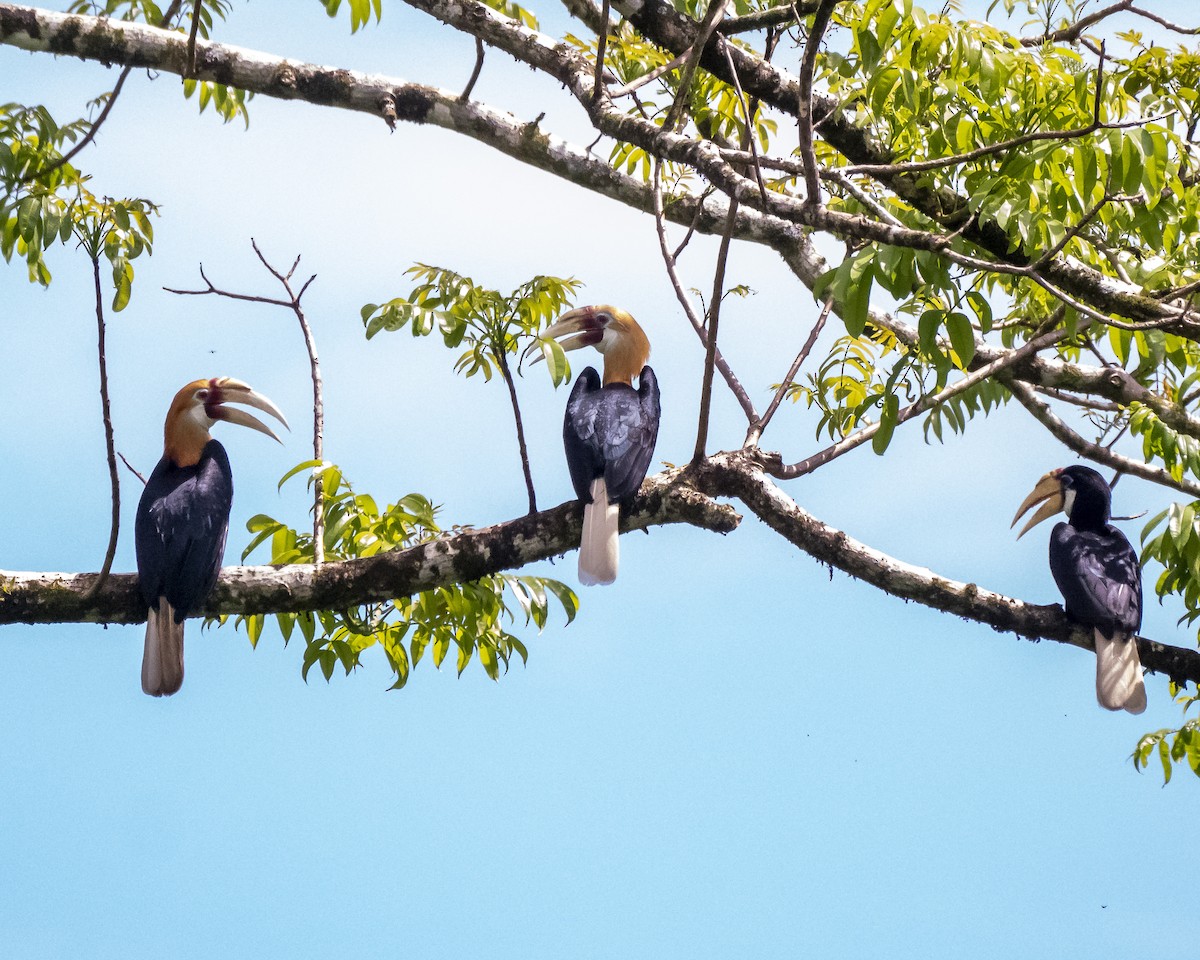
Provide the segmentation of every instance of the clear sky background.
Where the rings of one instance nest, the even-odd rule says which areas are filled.
[[[179,696],[155,701],[138,689],[143,627],[0,627],[0,956],[13,958],[672,957],[1193,957],[1194,880],[1189,849],[1198,785],[1185,771],[1165,790],[1157,773],[1136,774],[1127,758],[1140,733],[1180,722],[1162,677],[1149,679],[1150,709],[1138,719],[1096,707],[1090,653],[1052,643],[1033,644],[889,597],[816,564],[749,518],[728,538],[676,526],[624,537],[618,583],[585,591],[575,624],[523,631],[531,659],[494,684],[474,662],[461,679],[424,661],[398,694],[378,650],[349,678],[300,680],[302,643],[286,648],[272,626],[254,651],[244,633],[188,627],[187,680]],[[81,157],[96,192],[161,201],[155,256],[139,260],[132,304],[110,320],[108,354],[118,448],[145,473],[158,460],[165,407],[179,386],[199,376],[235,375],[276,400],[294,425],[283,447],[249,431],[217,428],[234,466],[236,493],[227,562],[237,562],[247,517],[262,511],[304,525],[304,497],[275,483],[310,451],[308,362],[293,317],[280,310],[162,292],[199,284],[198,263],[225,288],[277,295],[249,248],[252,235],[272,261],[319,274],[305,301],[325,369],[326,455],[382,502],[419,490],[444,506],[443,521],[483,525],[520,515],[526,501],[504,387],[456,377],[441,342],[395,334],[364,340],[358,309],[410,289],[402,270],[419,260],[452,267],[504,290],[539,272],[585,280],[580,302],[618,302],[647,327],[665,402],[656,461],[684,462],[691,452],[702,353],[665,280],[650,221],[446,132],[258,97],[246,132],[182,101],[176,77],[134,74],[97,144]],[[6,492],[0,515],[0,569],[97,570],[108,538],[109,495],[98,400],[90,264],[79,250],[55,249],[49,291],[27,284],[21,264],[0,268],[0,442]],[[923,444],[918,423],[901,430],[884,460],[863,447],[787,490],[815,515],[900,558],[1037,603],[1057,600],[1040,531],[1016,544],[1008,521],[1039,475],[1072,459],[1018,409],[1000,411],[944,446]],[[473,44],[389,0],[382,24],[350,37],[347,19],[328,21],[317,3],[237,3],[220,41],[461,90],[473,62]],[[763,404],[816,317],[816,307],[772,253],[736,247],[729,277],[758,291],[723,312],[722,347]],[[0,48],[0,101],[45,102],[64,120],[113,82],[116,70]],[[585,144],[591,139],[554,85],[491,52],[475,96]],[[559,435],[565,396],[538,370],[520,384],[541,505],[571,496]],[[765,439],[796,459],[818,447],[811,414],[787,406]],[[1175,607],[1149,603],[1144,633],[1167,642],[1193,643]],[[133,570],[132,520],[141,485],[123,471],[123,531],[115,569]],[[713,448],[740,444],[739,411],[718,388]],[[1128,478],[1116,490],[1117,512],[1159,508],[1162,493]],[[695,241],[684,263],[687,282],[707,290],[715,244]],[[575,583],[575,554],[537,571]]]

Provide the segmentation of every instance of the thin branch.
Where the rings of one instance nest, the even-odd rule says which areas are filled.
[[[810,354],[827,321],[833,305],[833,297],[828,297],[825,302],[814,325],[801,349],[792,363],[766,411],[760,419],[751,425],[744,442],[743,447],[756,447],[762,435],[791,386],[801,366]]]
[[[485,52],[485,47],[482,39],[475,37],[476,55],[476,60],[471,74],[463,90],[458,99],[461,103],[465,103],[469,101],[471,92],[480,76],[484,64]]]
[[[686,55],[680,55],[654,68],[624,85],[608,91],[609,98],[615,100],[632,93],[682,65],[686,59]]]
[[[1032,388],[1037,392],[1048,397],[1098,413],[1119,413],[1122,409],[1121,405],[1114,402],[1076,396],[1066,391],[1051,387],[1035,386]]]
[[[185,75],[187,79],[194,78],[196,73],[196,45],[200,21],[200,16],[202,0],[195,0],[192,13],[190,33],[188,38],[187,57],[187,69]]]
[[[313,460],[324,462],[323,447],[323,384],[315,340],[301,304],[302,297],[317,275],[311,275],[298,292],[293,290],[291,280],[300,260],[298,255],[286,275],[270,265],[252,237],[252,248],[265,269],[280,282],[287,294],[287,300],[254,295],[240,294],[218,288],[209,281],[202,264],[198,270],[206,285],[204,290],[186,290],[163,287],[168,292],[179,295],[216,295],[224,298],[283,307],[292,311],[297,318],[305,343],[310,363],[310,373],[313,391]],[[319,473],[314,479],[313,538],[314,560],[318,566],[324,562],[324,538],[325,526],[324,511],[325,495],[322,477]]]
[[[33,173],[22,175],[21,180],[27,183],[43,178],[68,163],[92,142],[107,119],[113,108],[126,80],[133,70],[133,66],[124,66],[104,107],[98,117],[90,126],[85,134],[73,148],[53,162]],[[168,26],[184,0],[172,0],[160,21],[161,26]]]
[[[71,161],[94,140],[114,106],[126,80],[132,71],[132,67],[127,66],[123,68],[105,105],[100,114],[77,144],[59,158],[36,171],[22,175],[21,180],[29,184],[52,173]]]
[[[1147,10],[1130,5],[1128,9],[1130,12],[1156,23],[1168,30],[1184,35],[1191,36],[1200,35],[1200,27],[1196,28],[1186,28],[1165,19]]]
[[[820,185],[813,141],[813,118],[812,83],[816,60],[823,35],[830,22],[834,8],[840,0],[821,0],[812,22],[803,54],[798,82],[798,101],[796,111],[798,123],[799,151],[803,165],[806,190],[805,202],[809,205],[819,205],[821,201]]]
[[[670,133],[674,132],[685,114],[694,76],[701,57],[719,22],[723,19],[726,7],[730,0],[710,0],[705,15],[699,24],[694,42],[687,53],[680,74],[679,87],[676,97],[669,110],[662,127],[663,131]]]
[[[1086,440],[1056,415],[1047,403],[1038,398],[1034,390],[1020,381],[1003,376],[999,378],[1023,407],[1057,439],[1076,453],[1090,460],[1117,470],[1187,494],[1200,499],[1200,484],[1185,478],[1177,480],[1165,470],[1112,452],[1109,448]]]
[[[316,278],[315,274],[309,277],[298,293],[294,293],[290,281],[300,259],[298,255],[287,275],[283,275],[268,263],[253,237],[252,246],[260,261],[267,270],[278,279],[288,295],[291,307],[300,326],[308,354],[313,392],[313,459],[324,463],[323,446],[324,416],[323,411],[323,384],[314,336],[302,308],[301,301],[305,291]],[[324,561],[324,490],[322,477],[319,473],[314,480],[314,519],[313,524],[314,564],[319,567]]]
[[[786,2],[757,12],[737,17],[728,18],[718,26],[717,32],[724,36],[776,27],[789,26],[797,22],[802,16],[815,13],[819,6],[818,0],[808,0],[808,2],[790,3]]]
[[[135,468],[132,466],[124,455],[118,451],[117,455],[129,471],[140,480],[144,486],[147,482],[145,477]]]
[[[522,468],[529,501],[529,514],[537,514],[536,494],[531,471],[528,452],[515,384],[507,359],[507,355],[501,343],[501,348],[497,353],[498,364],[508,389],[516,426]]]
[[[724,296],[724,283],[730,243],[738,205],[736,197],[730,199],[726,231],[722,237],[719,247],[713,281],[713,293],[708,315],[706,352],[701,391],[696,444],[692,460],[693,465],[705,459],[711,407],[712,386],[718,338],[720,312]]]
[[[97,324],[97,345],[99,365],[99,385],[109,473],[111,496],[111,510],[110,535],[103,563],[97,579],[84,599],[89,600],[102,589],[108,578],[115,555],[120,530],[120,489],[109,395],[106,353],[106,328],[103,309],[103,299],[98,255],[91,255],[93,270],[95,305]]]
[[[599,100],[603,89],[604,63],[609,25],[610,0],[602,0],[601,19],[604,28],[597,33],[597,48],[595,74],[595,81],[593,93],[593,100]]]
[[[752,164],[755,177],[764,207],[768,204],[767,192],[758,159],[758,152],[753,127],[753,115],[756,110],[752,110],[742,89],[740,81],[730,53],[730,44],[725,44],[724,51],[734,82],[734,87],[744,114],[746,126],[746,139],[752,159]]]
[[[1118,0],[1120,1],[1087,16],[1081,18],[1062,30],[1051,32],[1035,37],[1021,38],[1021,44],[1026,47],[1042,46],[1049,42],[1073,42],[1079,38],[1083,31],[1114,14],[1130,9],[1133,0]]]
[[[707,351],[708,340],[704,325],[696,314],[679,278],[676,268],[676,261],[669,248],[665,230],[665,220],[661,182],[661,162],[656,162],[653,175],[653,203],[660,250],[669,280],[686,317]],[[751,399],[718,348],[714,345],[716,367],[720,372],[742,408],[749,422],[753,424],[759,417]]]
[[[1024,344],[1019,348],[1008,352],[992,362],[976,369],[966,376],[934,394],[925,396],[898,412],[895,422],[897,426],[967,390],[983,380],[991,377],[1065,338],[1068,332],[1064,329],[1055,329]],[[820,467],[865,443],[877,433],[881,424],[877,421],[838,442],[795,464],[774,466],[770,473],[782,479],[791,479],[811,473]]]

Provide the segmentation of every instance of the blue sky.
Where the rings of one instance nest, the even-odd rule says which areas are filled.
[[[137,686],[143,627],[0,627],[0,955],[17,958],[530,957],[1186,957],[1192,949],[1174,930],[1190,908],[1191,877],[1177,826],[1195,812],[1196,782],[1134,773],[1127,757],[1140,732],[1179,723],[1162,678],[1153,678],[1144,717],[1110,716],[1093,703],[1093,660],[1084,650],[1025,642],[885,596],[797,553],[750,517],[728,538],[677,527],[623,538],[621,575],[614,587],[584,591],[579,620],[526,638],[531,662],[492,684],[474,664],[461,679],[422,662],[403,693],[390,693],[382,654],[348,679],[300,681],[301,646],[188,625],[187,682],[176,698],[151,700]],[[326,378],[327,455],[381,501],[419,490],[443,505],[445,522],[485,524],[520,514],[525,495],[502,386],[458,379],[441,344],[397,334],[364,341],[358,309],[408,289],[402,270],[417,259],[453,267],[500,289],[542,272],[584,279],[582,302],[619,302],[648,328],[665,403],[657,460],[681,462],[690,454],[702,355],[663,276],[651,222],[448,133],[256,98],[248,133],[182,103],[176,79],[135,74],[97,145],[83,156],[99,193],[143,195],[163,203],[154,258],[140,260],[132,304],[109,322],[109,358],[118,448],[145,472],[160,455],[162,415],[175,389],[197,376],[237,375],[277,401],[294,424],[284,448],[248,431],[223,430],[237,485],[227,561],[237,561],[246,518],[262,511],[302,523],[303,501],[274,485],[307,452],[308,366],[293,318],[281,311],[161,292],[198,283],[197,263],[225,287],[274,294],[248,246],[252,235],[272,260],[319,274],[307,298]],[[20,265],[0,269],[3,341],[0,437],[9,493],[0,516],[0,569],[95,570],[107,541],[108,489],[98,408],[89,264],[80,252],[58,249],[49,291],[27,285]],[[816,515],[890,554],[1035,602],[1056,601],[1041,532],[1015,543],[1007,523],[1036,478],[1069,459],[1017,409],[1001,411],[943,446],[926,446],[913,424],[880,460],[864,447],[787,490]],[[398,4],[385,4],[384,23],[353,37],[312,3],[288,6],[239,3],[218,37],[229,43],[460,89],[473,51]],[[738,248],[729,275],[758,292],[723,313],[723,348],[764,403],[817,312],[771,253]],[[45,101],[64,119],[113,80],[112,70],[0,48],[0,100]],[[587,143],[554,87],[493,52],[475,95]],[[571,496],[559,438],[564,397],[539,374],[520,383],[541,504]],[[766,439],[797,457],[815,448],[812,417],[787,407]],[[1173,609],[1150,604],[1144,633],[1169,642],[1192,642]],[[132,518],[140,488],[126,473],[119,570],[133,569]],[[1127,479],[1116,490],[1119,513],[1158,507],[1160,492]],[[719,392],[713,447],[740,443],[736,407]],[[696,241],[685,264],[687,282],[707,289],[714,244]],[[574,556],[537,570],[574,583]]]

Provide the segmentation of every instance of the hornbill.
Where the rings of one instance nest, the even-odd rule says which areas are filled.
[[[1110,523],[1111,488],[1095,470],[1078,464],[1046,473],[1018,509],[1012,526],[1035,504],[1042,503],[1018,535],[1018,539],[1033,526],[1062,510],[1069,519],[1054,526],[1049,545],[1050,569],[1063,597],[1066,614],[1076,622],[1092,627],[1097,660],[1096,691],[1099,704],[1109,710],[1124,710],[1137,715],[1145,710],[1147,700],[1135,636],[1142,621],[1142,585],[1137,555],[1126,537]]]
[[[261,409],[287,426],[284,416],[270,400],[238,381],[226,377],[190,382],[175,395],[164,425],[164,453],[146,484],[136,513],[135,536],[140,593],[148,611],[141,679],[143,692],[153,696],[171,695],[179,690],[183,680],[183,621],[200,607],[215,584],[222,562],[232,498],[232,473],[224,447],[208,433],[218,419],[242,425],[279,439],[270,428],[248,412],[223,405],[232,401]]]
[[[567,402],[563,432],[568,466],[576,495],[584,503],[583,524],[579,558],[579,580],[585,585],[613,583],[617,575],[619,502],[637,491],[646,474],[657,437],[660,419],[660,394],[654,372],[647,364],[651,347],[643,330],[629,313],[609,305],[594,305],[571,310],[542,332],[542,339],[566,338],[559,342],[564,351],[593,345],[604,357],[603,380],[590,365],[578,377]],[[632,385],[635,376],[640,384],[636,390]],[[525,353],[539,348],[535,343]]]

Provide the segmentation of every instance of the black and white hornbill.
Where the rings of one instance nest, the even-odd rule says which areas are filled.
[[[579,558],[579,579],[585,585],[613,583],[617,575],[619,551],[618,542],[619,502],[636,492],[647,472],[656,441],[660,419],[660,394],[654,372],[647,364],[651,347],[643,330],[629,313],[609,305],[594,305],[568,311],[542,333],[542,339],[559,339],[564,351],[593,345],[604,357],[603,380],[591,366],[580,373],[568,399],[563,432],[568,465],[575,492],[584,505],[583,524]]]
[[[210,436],[209,430],[219,419],[248,427],[279,439],[270,428],[248,412],[223,405],[240,402],[266,412],[287,426],[285,418],[272,402],[243,383],[229,378],[216,378],[191,382],[177,393],[167,414],[164,430],[164,453],[146,484],[136,515],[135,536],[140,593],[148,611],[141,686],[148,695],[161,696],[177,693],[183,681],[183,621],[200,607],[214,586],[222,562],[233,492],[231,467],[223,446]]]
[[[1047,472],[1019,508],[1012,525],[1037,503],[1041,504],[1017,537],[1061,510],[1068,516],[1068,522],[1056,524],[1050,538],[1049,555],[1051,572],[1064,599],[1067,615],[1078,623],[1092,627],[1097,661],[1096,688],[1098,702],[1108,710],[1125,710],[1136,715],[1146,710],[1146,693],[1135,637],[1142,620],[1142,584],[1137,555],[1126,537],[1110,523],[1111,488],[1096,471],[1085,466],[1075,465]]]

